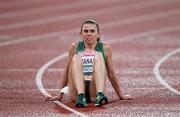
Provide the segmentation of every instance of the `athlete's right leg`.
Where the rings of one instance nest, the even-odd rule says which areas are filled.
[[[79,107],[87,106],[86,100],[85,98],[84,83],[83,70],[82,65],[82,61],[80,57],[80,56],[75,54],[73,57],[69,71],[68,77],[69,83],[68,81],[69,91],[70,99],[74,102],[75,99],[76,101],[76,106]]]
[[[83,93],[84,93],[84,83],[83,72],[82,63],[83,65],[82,60],[79,55],[75,54],[72,59],[71,68],[72,66],[71,72],[73,80],[75,84],[76,89],[78,94]]]

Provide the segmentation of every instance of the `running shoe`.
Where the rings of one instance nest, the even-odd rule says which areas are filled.
[[[96,96],[96,99],[95,106],[100,106],[108,103],[108,99],[104,94],[103,92],[98,92]]]
[[[80,108],[88,106],[87,105],[87,101],[85,97],[84,93],[80,93],[82,94],[78,94],[78,96],[75,106]]]

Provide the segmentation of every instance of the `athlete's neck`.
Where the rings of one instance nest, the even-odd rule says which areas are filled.
[[[96,46],[97,43],[91,44],[86,44],[85,42],[85,49],[90,50],[95,50]]]

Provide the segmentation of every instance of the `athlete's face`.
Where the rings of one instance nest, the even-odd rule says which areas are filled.
[[[95,24],[84,24],[82,28],[81,36],[84,41],[86,44],[91,44],[89,45],[96,43],[97,41],[98,36],[99,38],[99,32],[98,34],[97,28]]]

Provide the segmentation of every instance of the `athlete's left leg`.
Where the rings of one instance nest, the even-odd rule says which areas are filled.
[[[94,63],[94,77],[96,88],[97,93],[100,92],[104,92],[106,79],[106,75],[107,75],[105,63],[101,53],[99,53],[95,56]]]
[[[94,77],[96,88],[96,99],[95,106],[98,106],[108,103],[108,99],[104,94],[105,85],[107,73],[105,63],[103,57],[101,53],[99,53],[95,56],[94,63]]]

